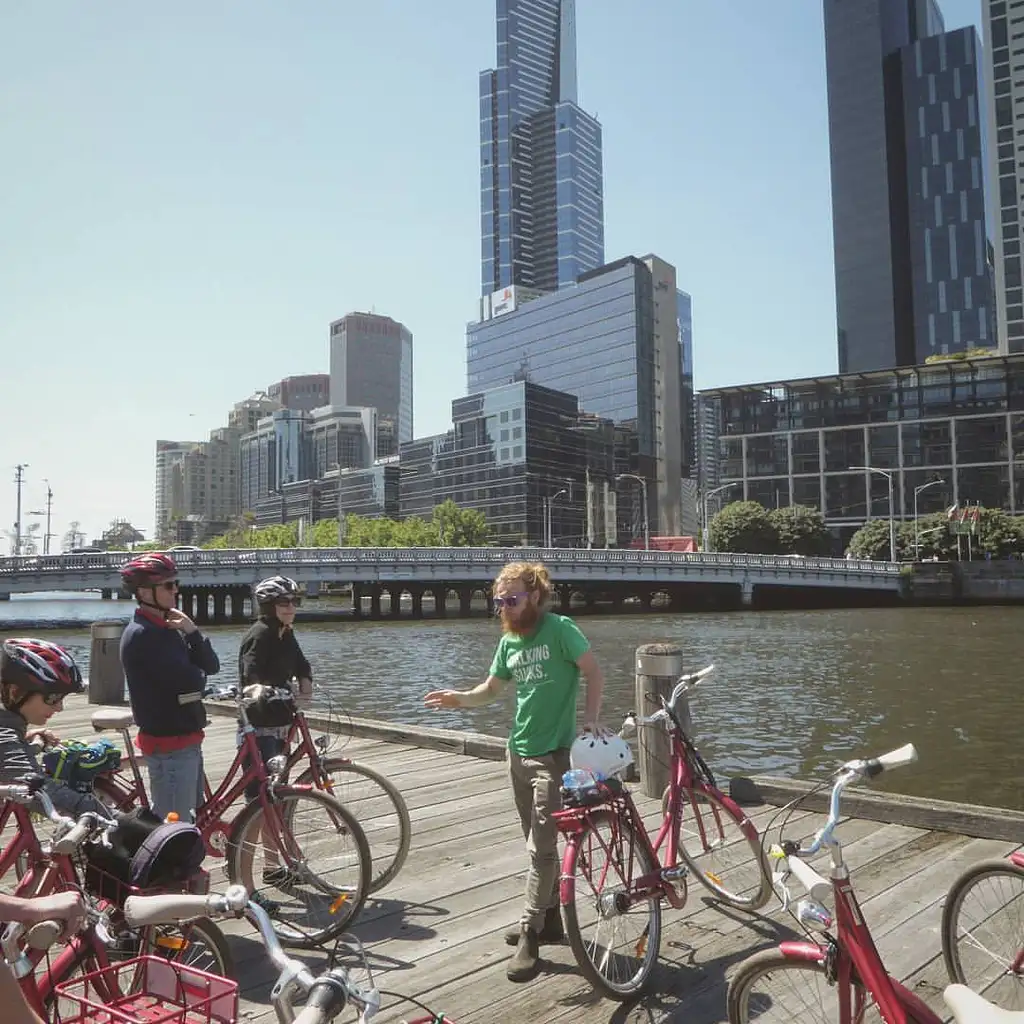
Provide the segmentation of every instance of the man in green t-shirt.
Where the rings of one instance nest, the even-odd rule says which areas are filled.
[[[559,862],[554,814],[561,806],[561,778],[570,767],[569,750],[576,736],[577,698],[581,673],[587,680],[584,729],[603,732],[598,723],[604,680],[586,637],[571,619],[545,610],[553,587],[547,569],[539,563],[512,562],[503,569],[493,584],[494,605],[501,617],[503,633],[485,681],[470,691],[440,690],[425,695],[427,708],[471,708],[498,700],[505,683],[516,681],[516,712],[507,750],[511,783],[530,858],[524,911],[518,927],[506,934],[506,942],[517,947],[507,970],[510,981],[526,981],[537,975],[540,942],[559,943],[563,937],[558,894]]]

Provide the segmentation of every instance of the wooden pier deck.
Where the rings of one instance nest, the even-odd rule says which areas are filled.
[[[696,882],[684,911],[664,909],[661,959],[649,995],[637,1003],[625,1005],[597,997],[578,973],[568,946],[541,947],[546,969],[532,983],[512,984],[504,974],[511,949],[503,944],[502,932],[517,921],[523,896],[525,856],[522,836],[506,785],[505,767],[483,743],[487,758],[400,742],[361,737],[349,739],[345,754],[375,767],[396,781],[409,804],[414,830],[412,849],[404,869],[393,884],[369,900],[354,929],[367,946],[380,989],[414,996],[462,1024],[531,1020],[553,1024],[685,1021],[689,1024],[711,1024],[724,1020],[726,981],[732,969],[754,951],[795,935],[792,919],[773,901],[761,914],[752,916],[716,906]],[[943,1016],[941,993],[946,981],[940,953],[940,911],[947,888],[961,870],[981,859],[1004,856],[1019,845],[1020,812],[1006,812],[1005,839],[980,838],[925,826],[942,822],[933,808],[902,816],[916,823],[887,822],[884,804],[862,812],[883,819],[849,818],[840,833],[865,914],[887,967]],[[275,1020],[268,996],[272,980],[261,946],[244,922],[226,924],[242,987],[244,1019],[262,1024]],[[212,776],[220,778],[234,755],[234,722],[214,716],[208,731],[205,756]],[[53,724],[65,737],[86,738],[90,706],[76,699]],[[798,811],[791,820],[786,837],[808,837],[824,820],[819,812]],[[416,1008],[387,998],[378,1021],[391,1022],[414,1016]],[[761,831],[777,808],[750,808],[753,822]],[[325,964],[323,954],[301,954],[314,967]],[[640,800],[646,814],[657,815],[653,802]],[[969,819],[959,827],[979,832]]]

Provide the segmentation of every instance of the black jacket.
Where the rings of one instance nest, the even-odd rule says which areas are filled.
[[[285,629],[282,636],[279,621],[272,617],[261,617],[249,630],[242,641],[239,653],[239,688],[258,683],[275,686],[286,686],[293,677],[312,679],[311,667],[302,652],[291,628]]]
[[[120,653],[135,721],[140,731],[154,737],[184,736],[199,732],[206,726],[207,718],[202,698],[207,675],[216,674],[220,668],[219,660],[208,639],[198,630],[188,635],[155,622],[138,609],[121,636]]]
[[[20,714],[0,707],[0,784],[10,784],[27,774],[43,774],[35,752],[26,739],[27,722]],[[76,817],[87,811],[105,813],[100,803],[91,794],[81,794],[58,782],[50,781],[43,787],[57,810],[67,815]]]

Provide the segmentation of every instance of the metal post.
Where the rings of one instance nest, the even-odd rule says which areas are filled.
[[[19,464],[15,466],[16,474],[15,480],[16,484],[16,519],[14,525],[14,556],[20,556],[22,545],[21,541],[22,533],[22,488],[24,477],[24,470],[28,468],[28,464]]]
[[[870,473],[876,473],[886,477],[888,484],[889,512],[890,556],[890,561],[896,563],[895,519],[894,512],[894,485],[893,480],[894,470],[886,470],[880,468],[860,465],[848,467],[852,471],[861,470]],[[871,489],[869,483],[867,498],[868,510],[870,519]]]
[[[738,482],[734,481],[723,485],[708,492],[703,496],[704,538],[703,548],[705,553],[710,552],[710,534],[708,518],[708,500],[712,497],[721,492],[736,486]]]
[[[944,479],[937,479],[918,486],[914,488],[914,544],[915,562],[920,561],[919,548],[919,539],[920,535],[919,531],[918,514],[918,494],[927,488],[937,485],[945,483]]]
[[[51,529],[51,524],[52,502],[53,493],[48,480],[43,480],[47,485],[46,518],[46,532],[44,536],[44,547],[43,552],[47,556],[50,552],[50,541],[52,536]]]
[[[644,544],[645,550],[650,550],[650,539],[649,518],[648,505],[647,482],[645,478],[642,487],[642,502],[644,526]]]
[[[670,696],[682,673],[683,651],[678,645],[666,643],[644,644],[636,649],[635,705],[642,714],[651,714],[660,707],[660,698]],[[644,728],[638,731],[637,746],[637,760],[643,793],[654,799],[660,799],[669,781],[669,766],[671,762],[671,741],[668,729],[663,725],[659,727]],[[692,736],[692,726],[688,706],[677,708],[683,726]]]

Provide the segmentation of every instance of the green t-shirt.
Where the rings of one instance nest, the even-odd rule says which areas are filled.
[[[570,747],[576,736],[576,710],[580,671],[576,662],[589,648],[589,643],[572,619],[548,612],[544,614],[535,632],[528,637],[505,633],[499,644],[490,667],[490,675],[516,682],[516,714],[509,742],[510,749],[521,757],[537,756],[562,747]]]

